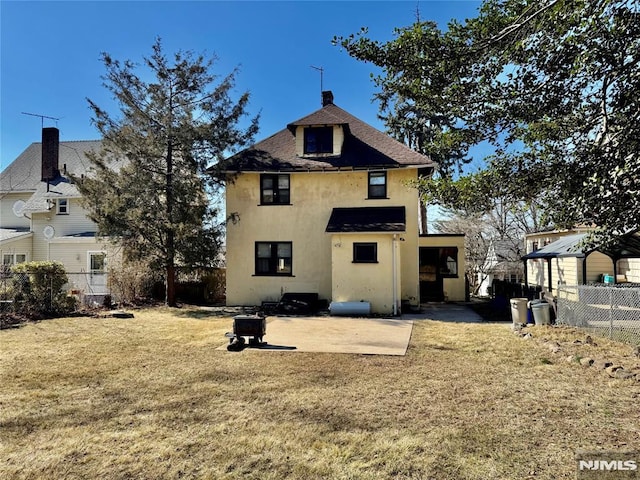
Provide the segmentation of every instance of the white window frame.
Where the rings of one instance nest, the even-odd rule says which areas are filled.
[[[28,261],[28,257],[26,253],[2,253],[2,262],[0,265],[0,272],[7,273],[11,267],[20,263],[24,263]],[[18,261],[17,256],[24,257],[24,260]],[[5,261],[9,258],[9,262]]]
[[[56,202],[56,213],[59,215],[68,215],[70,212],[69,203],[70,203],[68,198],[59,198]]]

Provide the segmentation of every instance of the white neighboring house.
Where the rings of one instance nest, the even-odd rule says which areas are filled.
[[[506,240],[492,240],[488,248],[487,255],[483,266],[478,274],[478,281],[480,285],[478,289],[477,295],[481,297],[491,296],[490,290],[494,280],[498,280],[516,284],[524,281],[524,271],[522,262],[520,259],[523,253],[524,245],[522,241],[505,239]]]
[[[109,293],[107,278],[107,265],[119,255],[118,249],[96,236],[97,225],[87,217],[87,213],[79,203],[81,196],[69,175],[79,176],[88,174],[90,163],[85,154],[90,151],[100,151],[101,141],[60,141],[58,128],[42,128],[42,142],[33,143],[0,173],[0,257],[3,270],[14,264],[30,261],[60,261],[69,275],[69,291],[78,295],[86,302],[101,301],[101,297]]]

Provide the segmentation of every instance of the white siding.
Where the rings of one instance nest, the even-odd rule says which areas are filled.
[[[14,255],[18,254],[19,255],[23,254],[26,255],[26,261],[32,261],[32,236],[27,238],[22,238],[11,241],[4,242],[0,247],[0,262],[2,259],[4,254],[9,254]]]
[[[69,214],[56,214],[56,209],[54,205],[49,212],[43,213],[34,213],[32,216],[32,231],[34,232],[33,243],[33,260],[41,261],[50,260],[57,260],[50,250],[49,242],[44,238],[44,231],[45,227],[49,226],[53,227],[55,232],[53,240],[57,238],[87,232],[97,232],[97,227],[91,220],[87,218],[85,210],[80,207],[78,199],[69,199]]]
[[[13,206],[18,201],[26,202],[31,197],[31,193],[8,193],[0,198],[0,227],[9,229],[18,228],[27,228],[31,225],[29,219],[23,216],[18,218],[13,212]]]
[[[578,277],[578,270],[581,269],[581,259],[574,257],[564,257],[557,260],[557,270],[556,275],[553,279],[554,286],[559,284],[572,285],[576,285],[581,282],[581,278]]]
[[[632,258],[630,259],[621,259],[618,263],[618,274],[625,275],[627,281],[634,283],[640,283],[640,258]]]

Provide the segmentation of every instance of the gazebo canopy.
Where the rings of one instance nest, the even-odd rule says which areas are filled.
[[[602,253],[615,260],[623,258],[636,258],[640,257],[640,234],[637,230],[615,238],[612,242],[593,248],[583,249],[582,243],[588,234],[584,233],[570,235],[561,238],[541,248],[522,257],[523,260],[536,259],[546,259],[566,257],[577,257],[582,258],[595,251]]]

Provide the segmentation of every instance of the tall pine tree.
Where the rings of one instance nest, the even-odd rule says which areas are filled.
[[[222,185],[222,178],[209,175],[206,170],[220,161],[225,155],[247,145],[258,129],[258,117],[250,118],[246,127],[240,127],[250,98],[247,91],[236,102],[230,96],[238,70],[222,78],[212,72],[215,59],[180,51],[169,57],[163,52],[161,41],[157,39],[152,48],[152,55],[145,58],[142,66],[128,60],[120,63],[105,52],[102,57],[106,71],[103,84],[113,95],[119,106],[119,115],[113,115],[88,99],[93,115],[93,122],[103,138],[103,150],[89,156],[94,171],[77,182],[90,218],[97,223],[100,234],[117,239],[123,245],[125,255],[130,258],[146,258],[155,267],[164,271],[166,283],[166,305],[176,306],[175,271],[177,265],[196,266],[211,265],[218,253],[222,231],[218,210],[210,197]]]

